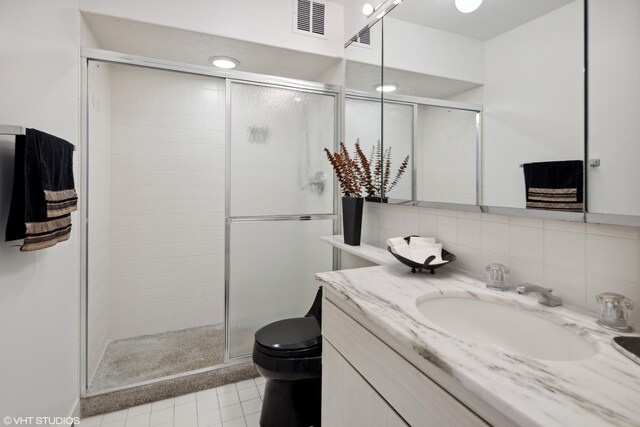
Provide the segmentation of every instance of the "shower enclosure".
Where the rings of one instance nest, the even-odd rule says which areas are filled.
[[[85,143],[83,147],[84,218],[83,321],[83,380],[87,396],[196,372],[212,370],[249,360],[254,333],[262,325],[283,318],[304,315],[317,290],[313,273],[333,269],[333,250],[319,242],[318,236],[334,233],[336,225],[335,181],[321,149],[335,147],[338,135],[338,88],[324,85],[237,72],[216,72],[211,69],[86,49],[85,85]]]

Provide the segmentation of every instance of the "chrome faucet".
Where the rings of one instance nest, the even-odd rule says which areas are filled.
[[[524,283],[516,287],[517,292],[520,294],[537,293],[538,295],[538,300],[540,304],[551,307],[554,307],[562,305],[562,301],[560,297],[553,295],[552,294],[553,289],[545,288],[537,285]]]

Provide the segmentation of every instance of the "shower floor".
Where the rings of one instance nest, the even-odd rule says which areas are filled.
[[[104,390],[190,371],[214,366],[224,362],[224,327],[216,325],[199,327],[143,336],[114,340],[107,347],[89,387],[89,392]]]

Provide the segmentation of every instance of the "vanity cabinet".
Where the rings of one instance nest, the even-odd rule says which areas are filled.
[[[335,427],[369,426],[390,427],[400,426],[459,427],[487,427],[487,423],[390,347],[328,299],[325,291],[322,331],[324,339],[323,346],[322,423]]]

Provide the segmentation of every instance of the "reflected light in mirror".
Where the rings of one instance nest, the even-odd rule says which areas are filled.
[[[388,83],[384,84],[380,84],[373,87],[379,92],[392,92],[398,89],[398,85],[394,83]]]
[[[369,17],[374,11],[374,7],[370,3],[366,3],[362,8],[362,12],[365,16]]]
[[[479,8],[482,3],[483,0],[455,0],[455,5],[458,10],[463,13],[470,13],[474,11]]]

